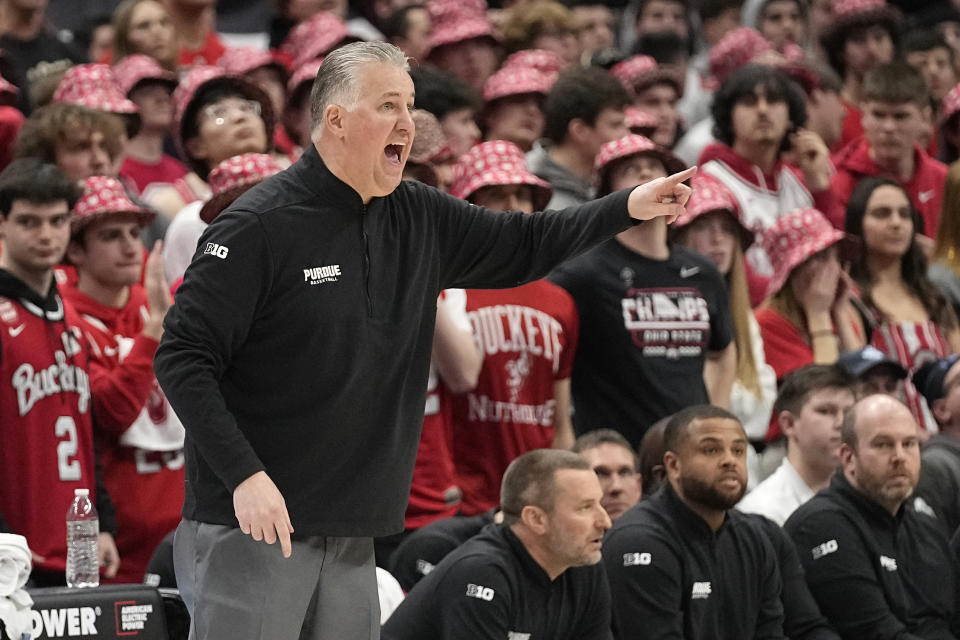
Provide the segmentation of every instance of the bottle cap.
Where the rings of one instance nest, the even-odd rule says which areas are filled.
[[[89,489],[75,489],[75,497],[85,497],[89,496]]]

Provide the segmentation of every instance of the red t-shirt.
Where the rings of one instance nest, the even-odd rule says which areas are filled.
[[[512,460],[529,450],[552,447],[555,414],[554,383],[571,375],[579,328],[577,311],[572,298],[564,289],[543,279],[517,288],[502,290],[468,290],[467,295],[467,313],[484,359],[477,386],[473,391],[454,397],[453,451],[458,480],[463,493],[462,514],[476,515],[499,505],[500,487],[504,471]]]
[[[45,311],[30,303],[0,296],[0,455],[0,511],[12,532],[25,536],[30,549],[46,560],[34,565],[50,571],[65,572],[66,554],[65,515],[77,489],[89,489],[91,497],[96,502],[90,380],[88,376],[87,348],[77,324],[76,315],[67,304],[60,303],[57,312]]]
[[[194,50],[182,47],[179,54],[179,65],[182,67],[188,67],[194,65],[215,65],[226,50],[226,46],[220,41],[215,32],[211,30],[208,34],[202,48]]]
[[[120,170],[120,175],[126,178],[135,185],[139,194],[144,197],[148,196],[148,190],[152,185],[159,186],[169,186],[185,176],[189,171],[185,164],[164,153],[159,162],[154,164],[145,163],[130,156],[125,158]]]
[[[155,378],[152,365],[158,342],[141,333],[148,310],[143,286],[133,285],[126,306],[118,308],[104,306],[71,286],[64,287],[63,295],[79,313],[79,324],[90,346],[90,378],[98,429],[98,444],[104,483],[115,505],[118,525],[116,540],[122,563],[114,582],[142,582],[150,557],[165,535],[179,524],[184,492],[183,426],[170,407]]]

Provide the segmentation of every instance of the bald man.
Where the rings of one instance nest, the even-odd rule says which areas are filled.
[[[808,584],[822,611],[844,638],[955,638],[960,631],[957,597],[960,592],[960,564],[950,553],[948,541],[933,517],[913,510],[908,501],[917,483],[920,471],[918,426],[907,407],[888,395],[871,395],[857,402],[845,417],[841,430],[841,468],[827,487],[795,511],[785,524],[786,531],[794,540],[806,573]]]

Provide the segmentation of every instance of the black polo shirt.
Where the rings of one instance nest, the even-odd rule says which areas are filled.
[[[508,526],[492,524],[448,556],[428,575],[422,579],[388,620],[381,633],[383,640],[607,640],[610,636],[610,595],[602,564],[570,568],[552,581]]]
[[[823,613],[845,638],[868,638],[875,640],[898,638],[954,639],[960,631],[957,599],[960,595],[957,561],[950,552],[948,541],[935,518],[915,511],[905,504],[895,516],[854,488],[841,472],[834,476],[829,486],[795,511],[783,526],[796,545],[805,571],[808,584]]]
[[[783,638],[784,613],[780,598],[781,581],[776,554],[766,534],[743,514],[734,510],[728,511],[723,525],[715,532],[681,501],[669,483],[662,489],[627,512],[616,522],[605,539],[603,553],[613,599],[614,637],[625,639],[766,639]]]

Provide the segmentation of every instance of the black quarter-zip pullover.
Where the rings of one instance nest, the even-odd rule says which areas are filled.
[[[391,194],[364,204],[358,194],[329,171],[312,146],[295,165],[248,191],[206,229],[164,324],[165,332],[154,362],[158,381],[186,429],[186,486],[183,516],[204,522],[237,527],[231,495],[238,483],[264,469],[283,494],[297,536],[379,536],[401,531],[421,424],[438,293],[444,288],[508,288],[543,277],[556,264],[629,227],[626,190],[577,208],[529,215],[487,211],[418,183],[404,182]]]

